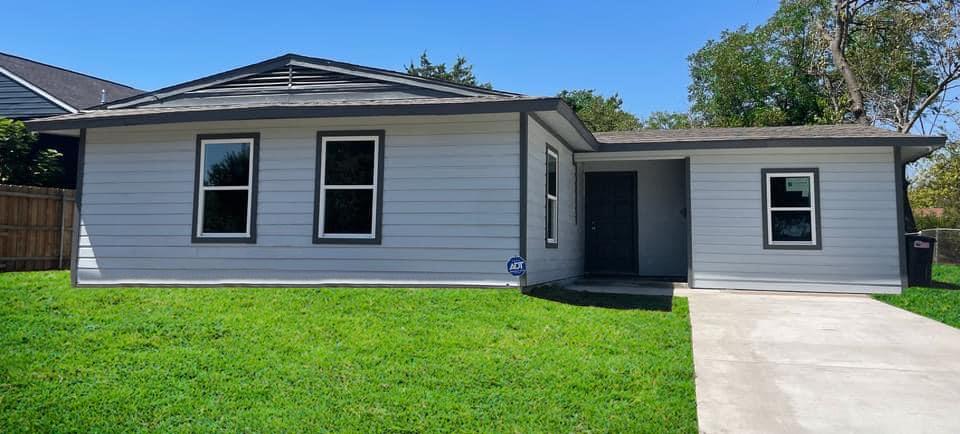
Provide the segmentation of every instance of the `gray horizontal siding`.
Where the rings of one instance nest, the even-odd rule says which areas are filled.
[[[159,127],[133,127],[89,130],[87,138],[78,278],[81,284],[113,283],[172,284],[422,284],[517,285],[517,280],[505,272],[504,261],[518,252],[519,190],[517,183],[519,148],[518,126],[514,115],[245,122]],[[386,129],[382,245],[312,245],[316,130]],[[256,245],[193,245],[190,240],[196,133],[261,132],[258,213],[258,237]]]
[[[494,286],[507,285],[498,280],[471,281],[465,279],[465,273],[440,271],[422,272],[363,271],[363,279],[358,279],[358,272],[340,271],[318,272],[312,275],[295,270],[247,269],[228,267],[219,269],[207,269],[188,272],[178,269],[159,269],[149,268],[135,269],[79,268],[77,274],[80,285],[112,285],[116,284],[129,285],[130,276],[134,276],[145,285],[256,285],[315,286],[336,285],[373,286],[380,285],[427,286],[432,285],[455,286]]]
[[[793,150],[756,149],[718,153],[701,152],[692,154],[691,167],[694,279],[696,287],[772,290],[804,290],[858,292],[896,292],[900,286],[895,177],[892,148],[841,148],[820,152],[813,149],[801,154]],[[822,250],[764,250],[762,246],[761,168],[818,168],[820,173]]]
[[[67,111],[40,95],[3,74],[0,74],[0,118],[28,118],[46,116],[66,113]]]
[[[534,119],[530,117],[528,125],[527,230],[527,284],[531,285],[576,277],[583,274],[583,237],[582,226],[577,221],[577,204],[575,190],[577,186],[577,177],[571,153],[555,136],[546,130]],[[547,143],[557,151],[559,160],[558,165],[558,248],[545,248],[546,206],[546,147]]]

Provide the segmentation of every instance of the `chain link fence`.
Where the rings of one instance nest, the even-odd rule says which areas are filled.
[[[956,228],[934,228],[920,231],[920,235],[936,238],[937,241],[934,246],[934,255],[933,262],[936,264],[960,264],[960,229]]]

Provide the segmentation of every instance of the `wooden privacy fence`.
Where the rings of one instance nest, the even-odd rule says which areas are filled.
[[[0,272],[42,270],[69,268],[73,245],[74,190],[8,185],[0,185]]]

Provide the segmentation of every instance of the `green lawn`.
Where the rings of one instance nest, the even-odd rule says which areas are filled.
[[[933,276],[934,283],[932,288],[918,287],[910,287],[900,295],[875,295],[874,297],[885,302],[953,326],[960,328],[960,265],[934,265]]]
[[[694,380],[687,301],[677,297],[670,312],[582,307],[525,296],[515,290],[389,289],[314,289],[134,288],[70,289],[67,272],[0,273],[0,432],[37,431],[227,431],[231,432],[328,431],[697,432]]]

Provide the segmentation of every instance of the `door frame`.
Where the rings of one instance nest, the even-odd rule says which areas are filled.
[[[637,276],[639,269],[639,252],[638,209],[639,205],[638,190],[638,178],[636,170],[615,170],[613,171],[602,170],[598,171],[584,171],[584,225],[584,269],[584,275],[614,275]],[[588,178],[595,174],[628,174],[632,181],[633,185],[632,189],[633,193],[632,198],[633,206],[631,207],[632,213],[632,222],[633,232],[631,247],[632,253],[631,270],[623,272],[595,272],[588,269],[586,256],[588,252],[590,230],[589,229],[589,209],[588,205],[589,199]]]

